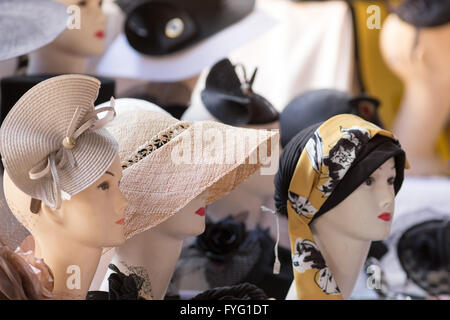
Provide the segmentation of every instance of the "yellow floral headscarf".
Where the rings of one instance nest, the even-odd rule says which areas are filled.
[[[280,159],[280,168],[275,179],[276,191],[275,200],[277,204],[277,210],[288,215],[293,268],[298,298],[303,299],[329,299],[338,300],[343,298],[338,287],[316,244],[309,226],[313,219],[331,209],[358,187],[371,173],[392,156],[396,157],[397,176],[395,185],[396,193],[400,189],[403,179],[403,171],[408,165],[403,151],[392,133],[381,128],[356,116],[348,114],[341,114],[330,119],[323,123],[304,130],[294,137],[286,147]],[[291,171],[284,164],[291,161]],[[344,180],[350,169],[347,179],[342,185],[338,184]],[[366,157],[371,163],[363,162]],[[320,209],[326,206],[326,210]]]

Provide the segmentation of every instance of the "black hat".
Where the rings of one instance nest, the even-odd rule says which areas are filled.
[[[399,260],[409,279],[410,279],[429,294],[435,296],[449,294],[450,290],[450,220],[428,220],[419,224],[414,225],[404,232],[397,244],[397,251]]]
[[[388,0],[387,3],[389,9],[400,17],[402,20],[419,28],[426,27],[436,27],[450,23],[450,1],[446,0],[400,0]]]
[[[130,44],[134,49],[143,54],[156,56],[169,54],[191,46],[209,37],[244,18],[252,12],[255,6],[255,0],[141,0],[137,1],[123,0],[118,2],[127,15],[124,30]]]
[[[377,109],[380,103],[377,99],[364,94],[354,97],[349,93],[332,89],[321,89],[308,91],[294,98],[286,107],[280,115],[280,133],[281,137],[280,141],[283,148],[287,145],[290,140],[298,133],[304,129],[314,124],[322,122],[336,115],[348,113],[357,115],[366,120],[382,127],[382,123],[378,115]]]
[[[29,75],[27,76],[12,76],[1,79],[0,84],[1,97],[0,102],[0,125],[8,113],[15,104],[26,92],[39,83],[57,75]],[[115,80],[108,78],[95,76],[101,83],[99,94],[95,103],[95,105],[109,101],[115,94]]]
[[[201,94],[202,101],[208,111],[216,118],[220,121],[226,124],[236,126],[267,124],[279,120],[279,113],[270,102],[260,95],[253,92],[252,86],[255,79],[257,70],[255,70],[251,78],[247,79],[245,68],[241,65],[233,66],[229,59],[223,59],[214,65],[207,76],[205,88]],[[242,66],[245,80],[242,84],[236,72],[238,66]]]

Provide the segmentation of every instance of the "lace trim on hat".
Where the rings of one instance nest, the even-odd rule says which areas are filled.
[[[154,136],[144,145],[138,148],[136,152],[127,160],[122,162],[122,169],[128,168],[137,163],[153,152],[160,148],[169,142],[181,133],[191,125],[187,122],[180,122],[160,132]]]

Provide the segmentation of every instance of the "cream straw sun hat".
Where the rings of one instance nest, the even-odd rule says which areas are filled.
[[[30,89],[14,106],[5,119],[0,129],[0,150],[4,167],[11,179],[18,188],[33,198],[41,201],[53,208],[60,208],[63,193],[73,196],[87,188],[101,177],[111,165],[117,155],[118,146],[115,140],[103,126],[115,116],[112,99],[112,106],[94,110],[94,104],[101,84],[96,78],[80,75],[62,75],[42,82]],[[106,111],[106,115],[102,119],[98,118],[97,114]]]
[[[207,204],[219,199],[231,191],[255,172],[264,164],[264,156],[270,156],[271,146],[278,145],[278,131],[271,131],[237,128],[210,121],[192,123],[180,121],[159,111],[143,110],[133,110],[119,115],[107,128],[119,143],[119,154],[124,171],[120,186],[122,192],[129,202],[126,212],[125,234],[127,239],[161,223],[178,212],[194,199],[205,191],[209,191]],[[242,139],[240,143],[230,137]]]

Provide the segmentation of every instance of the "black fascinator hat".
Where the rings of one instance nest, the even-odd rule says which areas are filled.
[[[450,220],[444,220],[436,219],[426,221],[411,227],[403,233],[397,244],[397,253],[401,265],[410,279],[429,294],[435,296],[450,294]]]
[[[247,77],[246,70],[241,64],[233,65],[229,59],[223,59],[215,64],[211,69],[207,77],[205,88],[201,94],[202,101],[208,111],[216,118],[220,121],[226,124],[236,126],[254,125],[267,124],[278,120],[279,114],[270,102],[260,95],[253,92],[252,86],[254,82],[257,72],[257,68],[249,79]],[[236,72],[237,67],[242,67],[245,80],[242,83]]]

